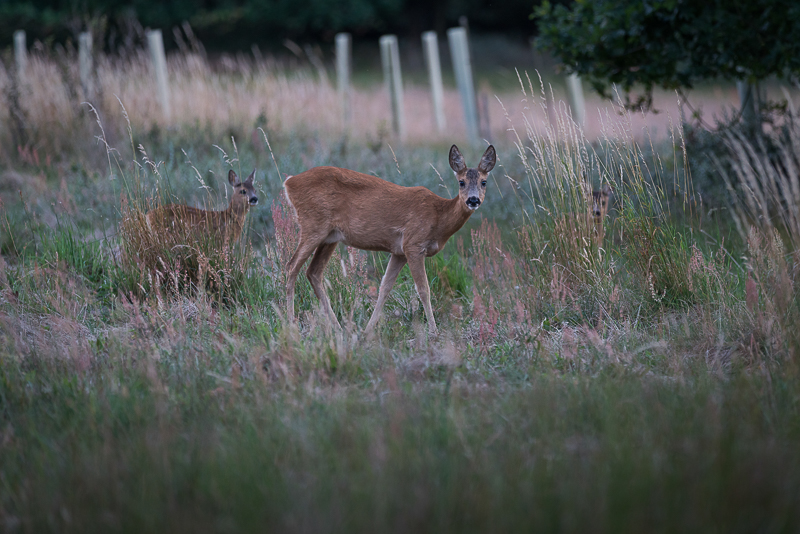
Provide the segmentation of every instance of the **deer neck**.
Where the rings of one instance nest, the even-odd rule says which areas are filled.
[[[443,210],[442,224],[440,228],[444,236],[445,241],[463,226],[473,213],[473,210],[468,209],[462,199],[458,196],[449,200],[444,200]]]
[[[241,203],[232,201],[229,205],[227,209],[222,212],[229,218],[243,218],[247,213],[249,209],[249,203]]]
[[[231,202],[228,208],[220,213],[222,225],[228,227],[228,231],[237,236],[240,235],[244,225],[244,218],[250,208],[248,203],[243,204]]]

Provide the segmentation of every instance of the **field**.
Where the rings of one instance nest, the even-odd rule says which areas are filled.
[[[98,59],[96,99],[86,106],[72,51],[41,51],[31,56],[29,84],[12,91],[11,72],[0,70],[5,105],[0,111],[0,433],[0,530],[11,532],[229,532],[256,531],[305,532],[796,532],[800,525],[800,311],[798,285],[800,126],[789,116],[779,145],[782,166],[745,139],[731,134],[718,171],[734,191],[726,210],[705,206],[695,190],[680,117],[662,117],[656,135],[641,129],[642,120],[604,103],[583,135],[535,73],[507,73],[516,85],[480,89],[492,95],[488,133],[499,154],[483,206],[427,266],[439,336],[431,337],[408,269],[400,274],[375,342],[363,336],[389,255],[339,248],[325,273],[341,332],[327,325],[306,279],[298,279],[296,324],[285,317],[284,269],[299,236],[281,188],[283,177],[321,164],[351,168],[452,197],[458,189],[447,164],[448,147],[456,142],[473,167],[486,146],[470,146],[460,134],[436,134],[425,86],[410,84],[407,93],[409,140],[403,144],[390,134],[387,98],[374,82],[357,84],[352,125],[342,125],[335,88],[305,62],[239,56],[210,61],[190,51],[170,56],[173,119],[161,116],[144,53]],[[231,245],[201,238],[172,247],[148,240],[144,212],[169,201],[222,210],[229,202],[228,169],[246,177],[255,166],[259,204],[250,210],[243,239]],[[607,183],[614,192],[602,234],[586,221],[592,191]],[[450,129],[460,133],[458,93],[450,87],[445,98]]]

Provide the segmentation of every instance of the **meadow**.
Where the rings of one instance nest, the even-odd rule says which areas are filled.
[[[717,167],[732,193],[726,208],[709,208],[695,191],[680,118],[668,119],[657,137],[639,128],[640,118],[606,103],[593,118],[592,134],[581,132],[535,72],[514,73],[516,88],[493,90],[489,135],[499,154],[483,206],[427,266],[439,336],[430,337],[410,273],[403,269],[374,342],[362,337],[389,255],[339,248],[325,273],[328,291],[343,330],[331,331],[306,280],[298,279],[295,324],[285,316],[284,268],[298,240],[297,230],[280,188],[284,177],[318,165],[337,165],[455,197],[457,187],[447,163],[447,150],[456,142],[472,167],[485,148],[434,130],[425,86],[411,85],[406,93],[410,139],[403,144],[389,133],[387,97],[374,83],[357,87],[352,125],[341,124],[335,89],[320,71],[296,60],[227,56],[212,62],[191,49],[169,57],[174,111],[169,122],[160,115],[145,55],[136,51],[97,60],[97,97],[86,105],[72,50],[41,50],[31,56],[31,81],[12,92],[10,71],[0,70],[5,104],[0,115],[0,529],[10,532],[251,532],[396,532],[795,532],[800,524],[800,347],[798,286],[800,122],[787,115],[777,157],[733,132],[726,137],[727,156]],[[228,202],[227,170],[246,177],[255,166],[259,205],[250,210],[243,240],[229,246],[204,238],[178,247],[147,240],[143,214],[169,201],[222,210]],[[614,191],[602,238],[585,222],[592,191],[606,184]],[[448,123],[461,132],[456,91],[446,91]]]

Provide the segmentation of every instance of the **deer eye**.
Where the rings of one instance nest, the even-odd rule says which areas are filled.
[[[239,192],[243,195],[246,195],[247,194],[246,190],[242,190]]]
[[[481,181],[481,186],[484,187],[485,187],[487,183],[486,180],[482,180],[484,181]]]
[[[465,181],[461,180],[459,182],[460,187],[465,187]]]

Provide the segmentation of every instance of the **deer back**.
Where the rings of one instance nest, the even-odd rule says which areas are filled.
[[[289,178],[285,182],[287,197],[295,211],[302,234],[335,241],[342,241],[359,249],[400,252],[403,242],[423,234],[434,232],[453,222],[451,200],[441,198],[424,187],[403,187],[374,176],[335,167],[317,167]]]
[[[227,241],[232,240],[238,240],[243,230],[245,217],[251,205],[255,205],[258,201],[253,185],[254,172],[243,182],[238,182],[235,171],[231,170],[228,177],[234,191],[227,209],[221,211],[207,210],[183,205],[173,204],[162,206],[148,212],[147,217],[147,222],[151,230],[155,232],[169,231],[174,237],[186,239],[191,238],[195,240],[205,237],[221,238]]]

